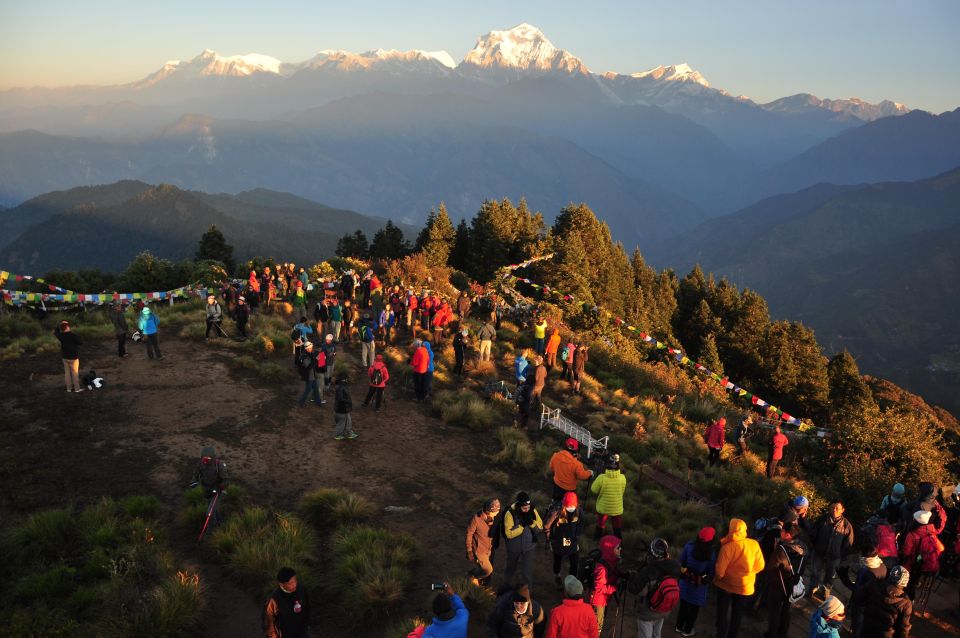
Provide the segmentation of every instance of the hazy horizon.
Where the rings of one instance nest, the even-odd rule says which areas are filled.
[[[712,85],[761,103],[802,92],[833,99],[856,97],[872,102],[888,99],[937,113],[960,107],[960,84],[954,77],[960,51],[955,35],[960,25],[960,2],[935,0],[909,5],[889,1],[834,4],[815,0],[796,6],[741,0],[718,6],[702,1],[679,7],[666,2],[647,2],[624,6],[602,0],[586,15],[573,2],[527,2],[523,8],[500,0],[455,8],[433,1],[400,6],[376,1],[360,8],[289,1],[273,7],[247,1],[218,6],[197,6],[178,0],[165,3],[162,15],[114,0],[87,5],[52,0],[41,5],[16,4],[0,10],[11,34],[0,43],[0,88],[116,84],[140,80],[173,59],[190,59],[208,47],[225,56],[258,53],[289,62],[306,60],[325,48],[360,52],[376,48],[446,50],[458,63],[481,35],[527,22],[539,28],[555,45],[581,58],[591,71],[629,73],[682,62],[701,72]]]

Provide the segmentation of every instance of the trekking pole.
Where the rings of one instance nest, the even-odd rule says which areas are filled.
[[[222,327],[220,322],[216,322],[215,325],[218,332],[225,338],[229,338],[228,334],[224,331]]]
[[[208,527],[211,517],[213,513],[219,497],[219,490],[214,490],[214,495],[208,508],[206,517],[205,522],[202,528],[199,536],[196,543],[200,543]]]

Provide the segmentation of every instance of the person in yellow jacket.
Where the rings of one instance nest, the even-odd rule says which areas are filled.
[[[576,456],[579,449],[579,442],[573,438],[567,438],[562,448],[552,455],[549,466],[553,476],[553,490],[552,497],[554,502],[560,502],[566,493],[576,491],[578,481],[592,478],[593,472],[585,468],[583,464]]]
[[[737,638],[740,625],[742,612],[746,608],[748,599],[754,592],[756,575],[764,569],[765,563],[758,541],[747,538],[747,525],[743,520],[734,518],[729,522],[729,532],[721,541],[721,547],[716,559],[714,583],[717,588],[717,600],[716,629],[718,638]]]
[[[523,580],[530,587],[533,583],[533,567],[534,551],[539,540],[539,536],[543,531],[543,522],[538,512],[532,505],[530,497],[526,492],[519,492],[513,505],[505,512],[503,520],[503,533],[506,539],[507,563],[504,578],[504,584],[512,584],[514,573],[519,563]]]
[[[612,519],[613,533],[617,538],[622,538],[623,495],[626,487],[626,478],[621,474],[619,454],[613,454],[604,473],[596,478],[591,486],[591,492],[597,495],[596,506],[598,516],[595,537],[599,538],[606,535],[606,524],[608,519]]]

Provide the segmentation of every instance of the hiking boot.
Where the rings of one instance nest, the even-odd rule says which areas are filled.
[[[692,628],[688,631],[690,632],[686,632],[679,630],[678,630],[681,635],[687,637],[696,635],[696,630]]]
[[[358,433],[354,432],[352,432],[346,437],[349,439],[354,439],[358,437],[359,436]]]
[[[84,391],[84,388],[79,388],[73,391],[76,393],[79,393]]]
[[[334,440],[340,441],[345,440],[346,437],[342,435],[336,435],[334,438]]]

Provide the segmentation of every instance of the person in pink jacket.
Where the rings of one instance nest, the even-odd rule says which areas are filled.
[[[383,393],[389,377],[389,373],[385,363],[384,363],[382,354],[376,354],[374,364],[368,368],[369,385],[369,389],[364,402],[364,406],[368,406],[374,395],[376,399],[375,411],[380,411],[382,405]]]
[[[589,602],[593,607],[597,617],[598,631],[602,633],[606,608],[609,598],[618,592],[619,573],[618,569],[621,558],[622,543],[618,537],[611,535],[601,537],[598,545],[601,555],[593,571],[592,577],[593,581],[592,591]]]
[[[725,427],[726,421],[724,417],[720,417],[707,428],[705,435],[706,442],[709,450],[708,462],[709,466],[720,465],[720,454],[725,442]]]

